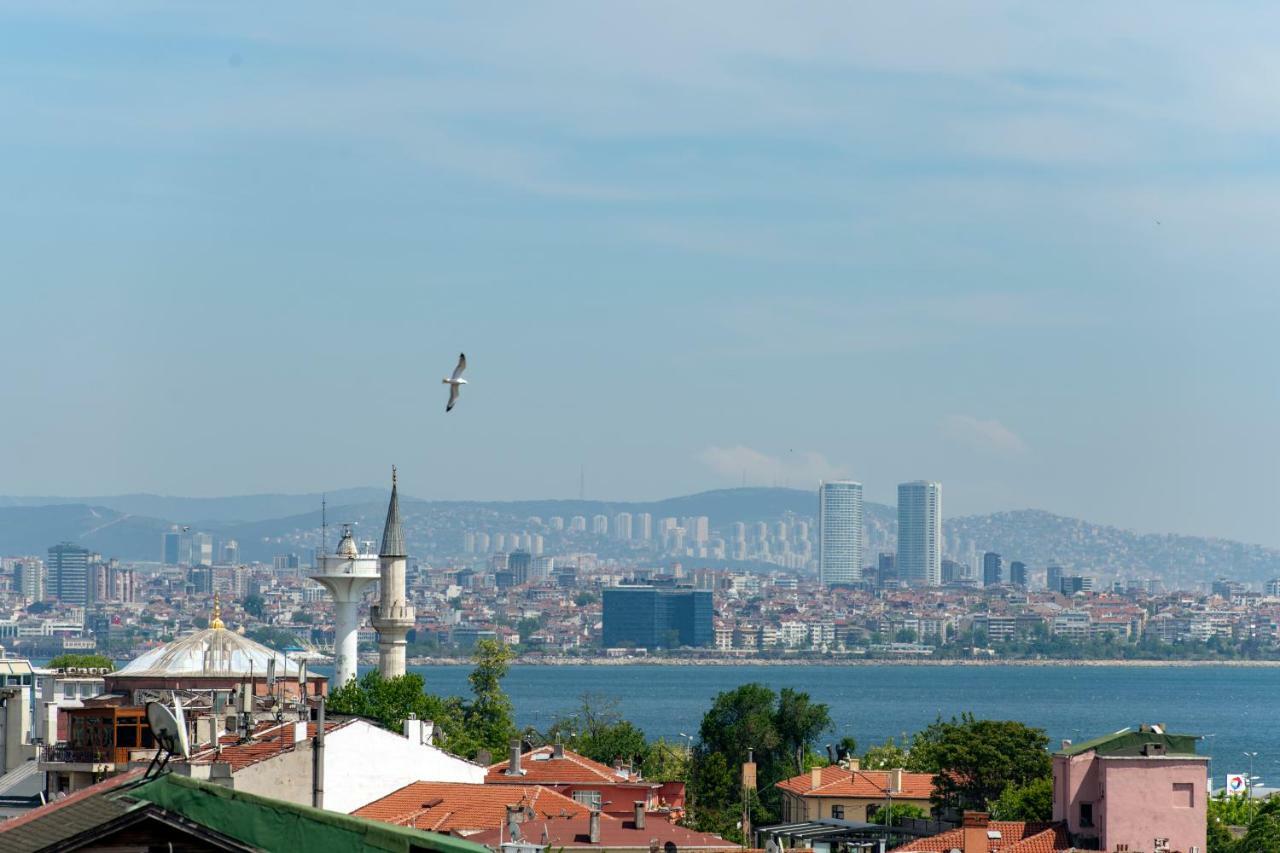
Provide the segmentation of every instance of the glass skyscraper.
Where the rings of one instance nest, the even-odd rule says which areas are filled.
[[[862,577],[863,511],[863,488],[861,483],[850,481],[822,482],[819,491],[819,580],[826,585],[858,582]]]
[[[650,649],[688,647],[708,647],[714,644],[713,607],[712,593],[708,590],[633,585],[606,588],[603,593],[603,645],[607,648],[628,646]]]
[[[938,586],[941,582],[942,518],[940,482],[916,481],[898,485],[898,545],[896,564],[899,577],[912,586]]]

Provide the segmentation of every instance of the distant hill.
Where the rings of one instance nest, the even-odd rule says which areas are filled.
[[[300,513],[319,508],[323,496],[334,506],[386,498],[389,493],[385,488],[360,487],[336,490],[326,494],[273,494],[204,498],[178,497],[140,493],[112,496],[86,497],[27,496],[0,496],[0,507],[25,507],[76,504],[105,508],[131,515],[141,515],[167,519],[174,523],[191,524],[261,521]]]
[[[200,498],[135,495],[88,499],[59,498],[44,506],[26,505],[35,498],[0,498],[0,555],[43,553],[48,546],[66,538],[121,559],[157,560],[160,550],[160,534],[174,524],[190,524],[221,539],[236,538],[244,559],[264,561],[281,552],[307,553],[320,542],[320,494]],[[1222,575],[1257,585],[1280,574],[1280,550],[1220,539],[1169,534],[1143,534],[1034,509],[947,519],[944,534],[952,549],[1001,552],[1006,561],[1020,559],[1037,570],[1051,564],[1102,577],[1163,578],[1168,586],[1190,587]],[[719,490],[649,502],[554,500],[500,501],[423,501],[405,497],[401,502],[407,537],[414,554],[430,559],[458,553],[465,530],[511,533],[538,532],[528,519],[650,512],[656,518],[707,515],[714,530],[730,523],[778,520],[788,513],[812,521],[818,504],[814,492],[780,488],[746,488]],[[388,493],[376,487],[328,492],[328,520],[332,528],[345,521],[355,524],[357,539],[379,539]],[[895,508],[869,502],[864,505],[868,562],[877,550],[894,548],[896,533]],[[588,536],[548,541],[548,547],[609,553],[618,544]]]

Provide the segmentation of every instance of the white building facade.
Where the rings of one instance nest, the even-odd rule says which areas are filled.
[[[942,488],[940,483],[929,481],[913,481],[898,486],[898,545],[896,564],[898,576],[913,586],[939,586],[941,581],[942,529]]]

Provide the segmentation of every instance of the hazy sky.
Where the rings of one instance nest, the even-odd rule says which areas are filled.
[[[855,476],[873,500],[892,500],[899,480],[942,479],[947,515],[1032,506],[1141,529],[1216,534],[1278,545],[1280,249],[1280,8],[1273,4],[623,3],[294,4],[139,5],[112,3],[6,5],[0,15],[0,275],[4,332],[0,494],[95,494],[137,491],[206,495],[380,484],[395,461],[409,493],[439,498],[575,497],[584,465],[589,498],[653,498],[742,483],[814,486],[820,477]],[[471,384],[449,417],[440,380],[465,348]]]

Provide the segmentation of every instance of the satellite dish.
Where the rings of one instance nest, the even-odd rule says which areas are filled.
[[[185,759],[190,753],[181,701],[175,696],[174,711],[170,711],[165,705],[157,701],[147,702],[146,713],[148,724],[159,747],[171,755],[180,755]]]

